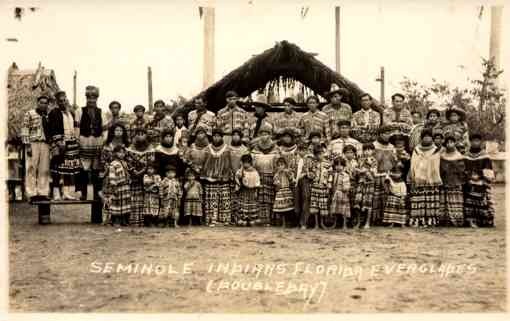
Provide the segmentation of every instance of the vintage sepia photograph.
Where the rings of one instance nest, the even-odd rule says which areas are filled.
[[[5,255],[8,314],[63,313],[295,314],[464,313],[507,313],[506,180],[506,123],[510,62],[510,3],[454,0],[436,1],[309,1],[229,0],[205,1],[121,0],[117,1],[7,0],[0,2],[1,42],[5,102],[2,116]]]

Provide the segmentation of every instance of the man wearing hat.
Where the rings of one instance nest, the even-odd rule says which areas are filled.
[[[142,105],[136,105],[133,110],[134,114],[135,114],[135,118],[129,125],[129,136],[130,142],[132,142],[138,129],[144,129],[146,128],[147,120],[145,116],[145,107]]]
[[[147,135],[150,143],[154,148],[161,142],[161,132],[169,130],[174,130],[175,126],[174,122],[171,116],[165,114],[166,103],[162,100],[157,100],[154,104],[154,114],[151,120],[146,124],[147,130]]]
[[[347,145],[351,145],[355,146],[357,155],[360,156],[362,155],[362,144],[357,140],[351,137],[350,138],[351,125],[350,121],[346,120],[341,120],[337,122],[337,130],[339,137],[331,141],[328,146],[328,154],[334,158],[343,155],[343,148]]]
[[[272,135],[274,128],[273,124],[269,120],[267,112],[265,111],[271,107],[267,104],[267,100],[264,94],[258,94],[255,99],[251,104],[254,106],[255,110],[252,121],[250,121],[251,125],[248,130],[249,134],[249,139],[252,140],[259,137],[261,126],[270,127],[271,133]]]
[[[352,122],[353,130],[352,135],[362,143],[373,142],[377,137],[377,131],[381,123],[381,115],[376,111],[372,109],[373,102],[371,96],[366,93],[360,95],[361,109],[353,114]]]
[[[296,105],[296,101],[290,97],[288,97],[283,100],[284,108],[284,112],[278,113],[273,122],[275,129],[275,134],[278,135],[286,128],[293,128],[293,130],[297,130],[299,126],[299,122],[301,115],[298,114],[294,109]]]
[[[87,199],[87,192],[90,176],[93,186],[94,199],[99,199],[99,192],[102,188],[102,183],[99,177],[100,165],[100,158],[103,141],[103,130],[105,130],[107,125],[103,117],[101,109],[97,106],[97,102],[99,95],[99,88],[94,86],[87,86],[85,90],[86,100],[86,106],[76,110],[76,124],[79,129],[80,155],[83,167],[77,179],[77,185],[78,189],[81,193],[82,200]]]
[[[403,94],[397,93],[391,96],[392,102],[392,107],[384,110],[383,115],[383,124],[401,123],[406,124],[410,127],[413,125],[412,116],[408,109],[404,107],[404,102],[405,98]]]
[[[194,100],[195,109],[191,111],[188,115],[188,119],[189,135],[191,136],[195,136],[198,126],[202,126],[207,128],[207,134],[212,136],[212,129],[214,126],[215,121],[215,117],[214,113],[206,109],[206,103],[205,98],[200,96]]]
[[[28,111],[24,116],[21,131],[21,137],[22,141],[25,146],[26,156],[26,183],[25,187],[27,196],[32,200],[42,199],[43,200],[48,199],[49,193],[49,164],[50,158],[48,140],[49,142],[49,128],[47,115],[48,111],[49,97],[42,95],[37,98],[37,107]]]
[[[231,140],[232,132],[233,128],[241,128],[244,132],[246,139],[248,136],[247,128],[248,129],[249,114],[244,110],[238,106],[239,97],[235,91],[227,91],[226,96],[227,105],[223,108],[218,111],[216,117],[216,127],[223,129],[224,139],[227,144],[229,144]]]
[[[463,143],[469,150],[469,132],[467,124],[465,122],[466,114],[464,110],[455,105],[446,111],[446,116],[447,122],[443,128],[444,134],[449,135],[455,137],[457,143]]]
[[[342,98],[343,98],[349,95],[348,90],[344,88],[340,88],[337,84],[333,83],[330,90],[326,96],[330,102],[321,110],[328,115],[329,120],[330,132],[332,137],[336,137],[338,133],[337,130],[337,125],[338,121],[342,120],[346,120],[351,121],[352,117],[352,110],[351,106],[347,104],[342,102]]]

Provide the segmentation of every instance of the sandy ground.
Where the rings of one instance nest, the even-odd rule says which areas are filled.
[[[375,228],[371,230],[323,231],[272,228],[200,227],[173,229],[157,229],[124,228],[120,231],[109,227],[90,225],[88,206],[55,207],[52,217],[53,225],[38,226],[36,209],[26,204],[12,204],[10,211],[10,308],[12,312],[330,312],[495,312],[506,311],[506,290],[504,186],[495,188],[497,219],[496,229],[401,229]],[[209,271],[212,263],[216,268],[219,263],[239,263],[246,273]],[[159,266],[157,271],[148,269],[151,263]],[[303,273],[307,263],[313,272]],[[322,267],[328,269],[329,275],[320,272]],[[129,263],[133,263],[131,273],[126,268]],[[258,263],[261,270],[250,269]],[[142,264],[148,264],[142,272]],[[133,270],[138,263],[138,271]]]

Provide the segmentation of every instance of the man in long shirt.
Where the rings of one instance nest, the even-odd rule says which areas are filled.
[[[284,106],[284,112],[279,113],[275,118],[273,122],[275,135],[281,135],[285,130],[292,129],[296,130],[299,126],[299,122],[301,117],[302,116],[293,110],[296,105],[296,101],[292,98],[288,97],[283,100]]]
[[[165,102],[161,100],[157,100],[154,104],[154,109],[155,113],[152,119],[146,125],[149,142],[153,147],[157,146],[161,141],[161,134],[165,131],[174,130],[175,126],[174,122],[171,116],[165,114]]]
[[[328,115],[318,109],[319,101],[316,96],[309,96],[306,101],[309,111],[304,114],[301,118],[299,122],[299,128],[301,132],[302,139],[309,137],[312,132],[316,132],[320,133],[321,138],[321,142],[328,144],[331,139],[329,120]]]
[[[205,101],[203,97],[197,97],[194,102],[195,109],[191,111],[188,115],[188,123],[189,135],[193,137],[196,135],[196,130],[200,125],[207,128],[207,135],[212,136],[212,129],[215,124],[215,116],[213,112],[207,110]]]
[[[413,124],[413,120],[410,111],[404,107],[405,96],[399,93],[395,93],[397,94],[392,95],[392,107],[387,109],[383,113],[383,125],[398,124],[403,124],[409,126],[409,131]]]
[[[352,117],[352,110],[351,106],[347,104],[342,102],[342,98],[348,96],[349,92],[345,88],[341,88],[336,84],[332,84],[331,89],[327,96],[330,102],[321,110],[328,115],[330,131],[332,138],[336,138],[338,135],[337,127],[337,123],[344,120],[351,121]]]
[[[48,140],[48,121],[47,117],[49,100],[47,96],[41,95],[37,100],[37,105],[36,109],[31,109],[25,114],[21,131],[21,135],[22,141],[25,146],[27,158],[26,159],[27,164],[26,171],[26,194],[31,200],[42,199],[48,199],[49,193],[49,164],[50,158]]]
[[[243,132],[245,138],[248,138],[248,126],[249,114],[244,110],[237,105],[239,99],[237,93],[234,91],[228,91],[226,94],[227,106],[221,109],[217,112],[216,121],[216,127],[222,129],[224,137],[224,140],[227,145],[231,143],[232,131],[235,128],[241,128]]]
[[[377,138],[378,130],[381,124],[381,115],[376,111],[372,107],[373,101],[369,94],[365,93],[360,96],[361,109],[353,114],[352,123],[353,129],[352,136],[358,140],[363,143],[374,142]]]

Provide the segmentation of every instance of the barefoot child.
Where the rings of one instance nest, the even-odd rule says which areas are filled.
[[[186,181],[184,185],[185,200],[184,201],[184,216],[188,218],[189,226],[192,226],[193,218],[197,218],[198,224],[199,224],[203,215],[202,204],[202,196],[203,190],[201,185],[198,179],[199,174],[190,168],[187,169],[186,176]]]
[[[350,218],[350,200],[349,196],[350,186],[350,176],[345,167],[346,163],[345,159],[341,157],[338,157],[333,160],[333,171],[330,175],[328,181],[328,187],[330,191],[331,198],[330,207],[330,214],[336,216],[337,221],[339,216],[343,216],[343,221],[342,225],[343,229],[347,229],[347,219]]]
[[[118,225],[119,223],[123,226],[128,225],[131,206],[131,197],[130,182],[128,170],[125,160],[125,150],[123,146],[119,145],[114,147],[113,152],[113,160],[109,165],[107,169],[107,173],[104,181],[103,190],[100,195],[104,200],[105,205],[103,222],[106,224]]]
[[[179,211],[181,202],[182,194],[182,187],[180,182],[176,177],[176,169],[173,165],[168,165],[166,169],[166,177],[162,180],[160,190],[160,202],[159,223],[163,223],[163,227],[169,226],[171,221],[173,221],[173,227],[175,228],[179,227],[177,222],[179,218]]]
[[[329,192],[327,186],[330,170],[330,165],[325,156],[325,149],[320,145],[315,145],[313,148],[313,156],[306,159],[308,164],[305,164],[305,174],[311,179],[310,200],[310,214],[313,214],[315,219],[315,229],[319,229],[319,216],[322,218],[329,216],[328,199],[329,201]]]
[[[157,225],[156,220],[159,214],[160,206],[160,198],[159,192],[161,181],[161,177],[156,174],[155,165],[151,164],[147,166],[147,173],[143,176],[144,196],[144,225],[149,227]]]
[[[360,223],[363,217],[365,222],[364,228],[370,228],[372,217],[372,212],[374,200],[375,186],[375,177],[378,167],[378,163],[374,156],[374,145],[371,143],[367,143],[363,145],[363,156],[359,163],[359,167],[357,171],[357,184],[354,202],[354,209],[359,212],[359,221]]]
[[[237,218],[237,224],[241,226],[250,226],[252,222],[255,223],[260,223],[261,221],[258,216],[260,210],[258,200],[258,195],[261,185],[260,177],[253,165],[253,160],[250,154],[241,155],[241,168],[237,170],[235,175],[236,189],[238,191],[239,199],[239,215]]]
[[[292,188],[294,184],[294,177],[291,168],[287,164],[285,158],[281,157],[277,159],[276,165],[277,167],[276,173],[274,177],[274,183],[276,192],[275,196],[275,200],[273,208],[274,215],[277,221],[281,216],[282,223],[282,227],[286,228],[286,215],[294,211],[294,197],[293,193]]]
[[[351,217],[354,227],[359,228],[360,224],[360,220],[359,211],[355,211],[353,208],[354,199],[356,187],[356,180],[357,170],[359,166],[358,161],[356,155],[356,147],[350,144],[346,144],[343,149],[343,153],[346,164],[345,166],[345,170],[348,174],[350,178],[350,184],[349,197],[350,201]]]

